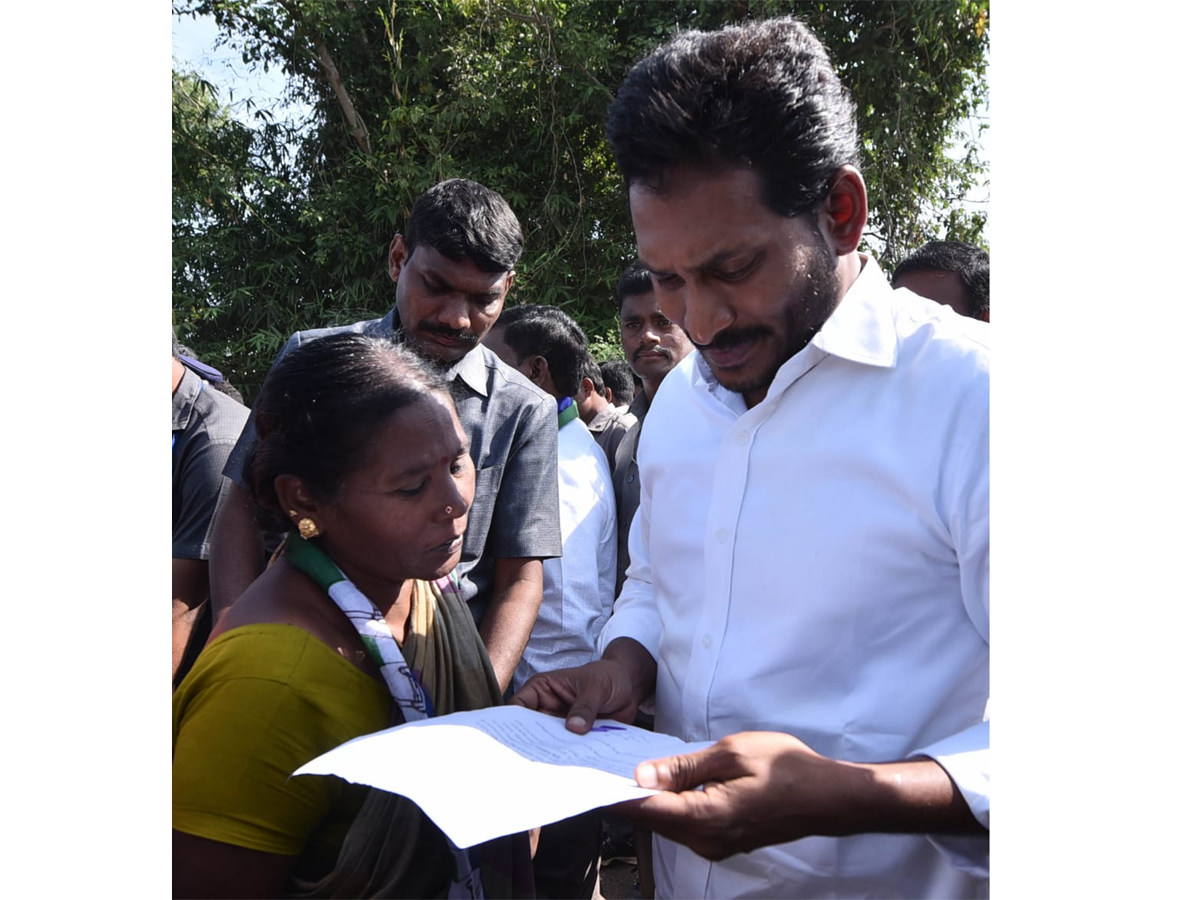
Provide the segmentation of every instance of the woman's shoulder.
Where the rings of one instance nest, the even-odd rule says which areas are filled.
[[[241,630],[244,635],[255,634],[254,640],[272,643],[281,633],[266,626],[289,626],[308,636],[366,676],[382,684],[376,674],[377,669],[368,657],[356,630],[347,618],[315,583],[282,560],[266,570],[222,617],[214,627],[208,646],[214,646],[226,634]],[[293,651],[301,650],[299,636],[292,635]],[[314,646],[310,652],[314,658],[320,658]],[[279,645],[280,652],[286,650],[286,642]]]
[[[297,684],[355,676],[371,680],[347,659],[307,629],[294,624],[270,622],[260,622],[241,625],[227,630],[212,639],[201,654],[207,677],[268,679]]]
[[[237,709],[242,714],[258,712],[282,719],[307,721],[309,727],[315,718],[326,717],[359,726],[376,726],[381,713],[385,715],[391,698],[385,687],[319,639],[298,626],[276,623],[257,623],[237,627],[218,636],[200,654],[193,669],[175,693],[173,705],[177,729],[185,719],[197,720],[214,711]]]

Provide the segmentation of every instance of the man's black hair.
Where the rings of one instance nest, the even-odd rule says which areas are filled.
[[[610,360],[601,364],[600,368],[603,375],[605,385],[612,390],[613,397],[612,402],[618,406],[628,406],[634,398],[634,374],[626,361],[622,360]]]
[[[507,272],[514,268],[523,251],[523,233],[519,222],[508,204],[498,193],[468,179],[450,179],[433,186],[418,197],[408,218],[404,241],[409,257],[422,243],[457,263],[467,258],[483,272]]]
[[[920,271],[945,271],[955,273],[960,277],[965,287],[968,297],[970,316],[981,320],[990,314],[990,259],[988,253],[980,248],[960,241],[932,241],[925,244],[904,260],[896,267],[892,279],[893,283],[903,275]]]
[[[590,379],[596,392],[603,397],[605,389],[605,383],[601,367],[589,351],[582,367],[581,377]]]
[[[519,364],[531,356],[540,355],[546,359],[557,397],[574,397],[578,392],[584,369],[584,362],[588,355],[588,341],[585,332],[568,314],[556,307],[545,305],[524,305],[504,309],[493,328],[503,328],[503,339],[516,355]]]
[[[676,166],[697,166],[704,169],[747,168],[759,174],[764,204],[780,215],[793,217],[810,209],[826,196],[832,174],[842,165],[859,165],[854,101],[840,83],[826,50],[808,28],[790,16],[726,27],[716,32],[684,31],[632,67],[608,111],[607,134],[628,189],[634,182],[655,191],[665,189],[664,176]]]
[[[619,277],[616,288],[616,307],[619,316],[624,299],[628,296],[654,292],[651,274],[643,263],[639,259],[625,269]]]

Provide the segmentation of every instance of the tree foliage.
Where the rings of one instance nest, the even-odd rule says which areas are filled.
[[[679,28],[704,27],[792,12],[804,18],[825,41],[858,105],[871,214],[869,242],[886,267],[931,237],[952,237],[978,243],[986,213],[965,211],[960,201],[982,167],[972,146],[962,159],[950,153],[962,121],[986,103],[987,2],[858,2],[553,0],[176,0],[177,15],[214,15],[225,41],[250,64],[283,68],[292,98],[313,105],[312,119],[294,128],[259,108],[253,129],[233,120],[199,79],[187,73],[173,73],[174,311],[180,337],[224,370],[250,398],[289,331],[384,314],[393,295],[384,251],[418,195],[439,179],[471,177],[501,192],[521,219],[528,239],[510,302],[553,303],[575,316],[593,337],[598,356],[617,356],[611,298],[616,276],[636,252],[625,196],[603,133],[607,107],[629,66]]]

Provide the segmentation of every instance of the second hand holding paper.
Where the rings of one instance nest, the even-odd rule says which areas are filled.
[[[610,720],[598,719],[589,733],[582,736],[566,730],[563,719],[512,705],[458,713],[402,725],[351,740],[300,767],[294,774],[333,775],[405,796],[418,805],[459,848],[553,822],[598,807],[654,795],[657,791],[638,787],[632,776],[637,765],[646,760],[693,751],[709,746],[711,742],[691,743]]]

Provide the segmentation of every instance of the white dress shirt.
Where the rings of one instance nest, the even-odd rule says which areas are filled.
[[[516,691],[536,673],[586,664],[599,657],[597,645],[600,632],[612,613],[615,588],[617,548],[615,499],[607,457],[580,419],[573,418],[558,429],[558,474],[562,557],[543,560],[543,599],[531,635],[512,680]]]
[[[791,733],[825,756],[857,762],[886,762],[927,754],[949,772],[982,824],[989,822],[989,586],[989,327],[907,291],[892,291],[878,265],[870,260],[812,343],[781,366],[764,401],[747,411],[742,395],[721,388],[698,353],[690,354],[665,378],[643,427],[639,453],[642,494],[640,512],[630,532],[630,571],[600,647],[623,635],[638,640],[658,660],[656,729],[690,741],[711,740],[749,729]],[[989,856],[987,836],[863,835],[846,838],[813,837],[710,863],[680,845],[655,837],[655,881],[661,897],[987,897]]]

